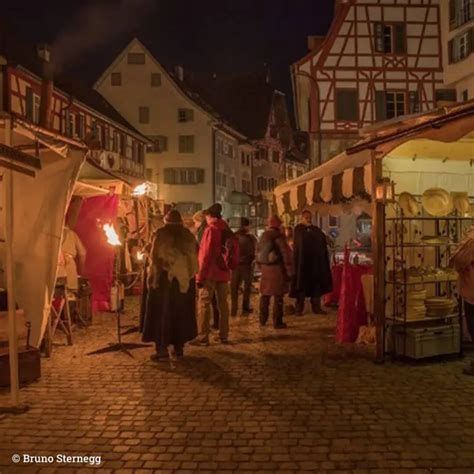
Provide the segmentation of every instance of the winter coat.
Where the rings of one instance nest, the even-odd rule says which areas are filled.
[[[229,282],[231,278],[231,271],[221,269],[217,264],[217,259],[222,253],[222,247],[224,243],[222,237],[223,231],[230,229],[223,219],[213,218],[205,229],[199,248],[199,271],[197,277],[197,282],[202,282],[206,280],[221,282]]]
[[[458,285],[459,291],[464,300],[471,304],[474,304],[474,225],[468,232],[465,239],[461,243],[456,252],[451,259],[451,264],[459,274]]]
[[[248,232],[244,229],[239,229],[236,233],[239,243],[239,265],[251,265],[255,259],[256,250],[257,244],[257,240],[254,235]]]
[[[259,254],[261,249],[269,245],[268,242],[271,241],[274,243],[274,248],[279,257],[275,264],[265,264],[259,263],[261,271],[260,290],[261,295],[270,296],[281,296],[288,292],[289,287],[289,283],[293,274],[293,269],[292,254],[285,237],[278,228],[270,228],[263,233],[258,245],[257,254]]]
[[[160,347],[164,348],[171,344],[181,346],[186,342],[194,339],[197,335],[195,292],[195,274],[198,270],[197,261],[197,245],[192,233],[181,224],[168,224],[156,232],[151,253],[152,262],[148,270],[148,293],[142,329],[144,342],[155,342]]]
[[[332,276],[326,236],[318,227],[313,225],[307,226],[303,224],[298,224],[294,230],[294,267],[295,271],[290,292],[290,296],[294,298],[303,293],[307,297],[319,297],[332,291]]]

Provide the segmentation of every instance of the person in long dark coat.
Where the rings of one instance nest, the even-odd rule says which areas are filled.
[[[332,291],[332,277],[326,236],[319,227],[312,224],[312,213],[307,210],[303,212],[301,223],[296,226],[294,230],[294,264],[295,270],[290,293],[290,297],[296,298],[296,314],[301,316],[304,312],[304,305],[306,297],[311,299],[312,310],[314,314],[325,314],[321,307],[321,297],[326,294]]]
[[[293,274],[293,264],[291,256],[291,250],[286,242],[286,238],[281,228],[282,222],[278,216],[274,216],[269,219],[268,227],[262,236],[258,244],[257,251],[257,263],[261,269],[260,290],[260,313],[259,317],[261,326],[265,326],[269,317],[270,302],[272,297],[274,298],[273,317],[273,327],[276,329],[284,329],[288,326],[283,322],[284,310],[284,296],[288,291],[289,287],[289,283]]]
[[[165,218],[165,226],[156,232],[151,253],[151,265],[149,269],[148,284],[149,291],[143,330],[143,342],[154,342],[156,346],[156,353],[151,358],[156,361],[168,359],[168,347],[173,345],[176,356],[180,357],[184,355],[184,344],[196,338],[197,334],[195,291],[195,276],[198,270],[197,245],[193,234],[185,227],[178,211],[174,210],[168,213]]]

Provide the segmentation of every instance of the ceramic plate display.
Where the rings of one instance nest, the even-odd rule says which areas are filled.
[[[452,195],[445,190],[441,188],[430,188],[424,192],[422,198],[422,202],[423,206],[427,213],[434,217],[443,217],[449,215],[453,210],[454,205]]]
[[[454,208],[458,213],[459,215],[464,216],[470,214],[471,207],[467,192],[453,192],[452,195],[453,200]]]
[[[417,217],[420,213],[419,205],[414,196],[407,192],[404,192],[399,195],[398,201],[399,205],[403,212],[406,217]]]

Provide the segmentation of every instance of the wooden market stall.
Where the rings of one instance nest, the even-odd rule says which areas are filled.
[[[374,308],[377,339],[377,359],[382,360],[387,351],[416,358],[443,353],[445,341],[433,341],[438,333],[446,335],[440,318],[439,330],[435,330],[434,318],[426,318],[422,321],[413,321],[407,311],[407,286],[406,276],[410,273],[414,258],[433,266],[447,265],[450,250],[459,240],[464,229],[472,223],[472,204],[474,196],[474,101],[384,123],[362,132],[362,140],[338,156],[300,177],[275,188],[276,203],[281,214],[298,212],[307,207],[319,213],[331,214],[367,212],[372,218],[372,244],[374,267]],[[456,295],[452,283],[426,279],[413,280],[415,290],[427,290],[426,296],[450,297]],[[418,241],[412,241],[411,229],[407,222],[406,208],[398,202],[403,193],[410,193],[419,209],[409,220],[422,223],[417,229]],[[440,189],[450,197],[443,215],[433,215],[422,204]],[[454,201],[452,193],[468,202],[468,208],[463,213],[448,203]],[[445,352],[456,352],[460,344],[451,343],[463,329],[451,327],[450,345]],[[430,347],[424,352],[418,348],[418,333],[431,336]],[[439,237],[442,242],[430,244],[429,240],[421,241],[421,237]],[[416,255],[411,260],[404,255],[409,246]],[[396,341],[386,335],[401,334]],[[453,326],[461,321],[442,321]],[[403,331],[394,331],[398,324],[403,325]],[[400,233],[407,234],[405,245]]]

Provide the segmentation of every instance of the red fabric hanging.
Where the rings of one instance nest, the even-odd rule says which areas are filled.
[[[108,244],[102,227],[104,223],[115,222],[117,217],[119,200],[119,196],[114,194],[101,196],[92,197],[84,200],[79,214],[75,230],[87,250],[86,262],[83,276],[89,280],[92,290],[92,311],[106,311],[110,310],[110,295],[113,278],[114,263],[116,248]]]
[[[352,265],[350,262],[350,250],[346,247],[344,254],[344,260],[342,272],[342,282],[337,320],[335,341],[338,343],[351,343],[356,341],[360,327],[367,324],[367,315],[362,285],[361,276],[365,274],[374,272],[372,265]]]

